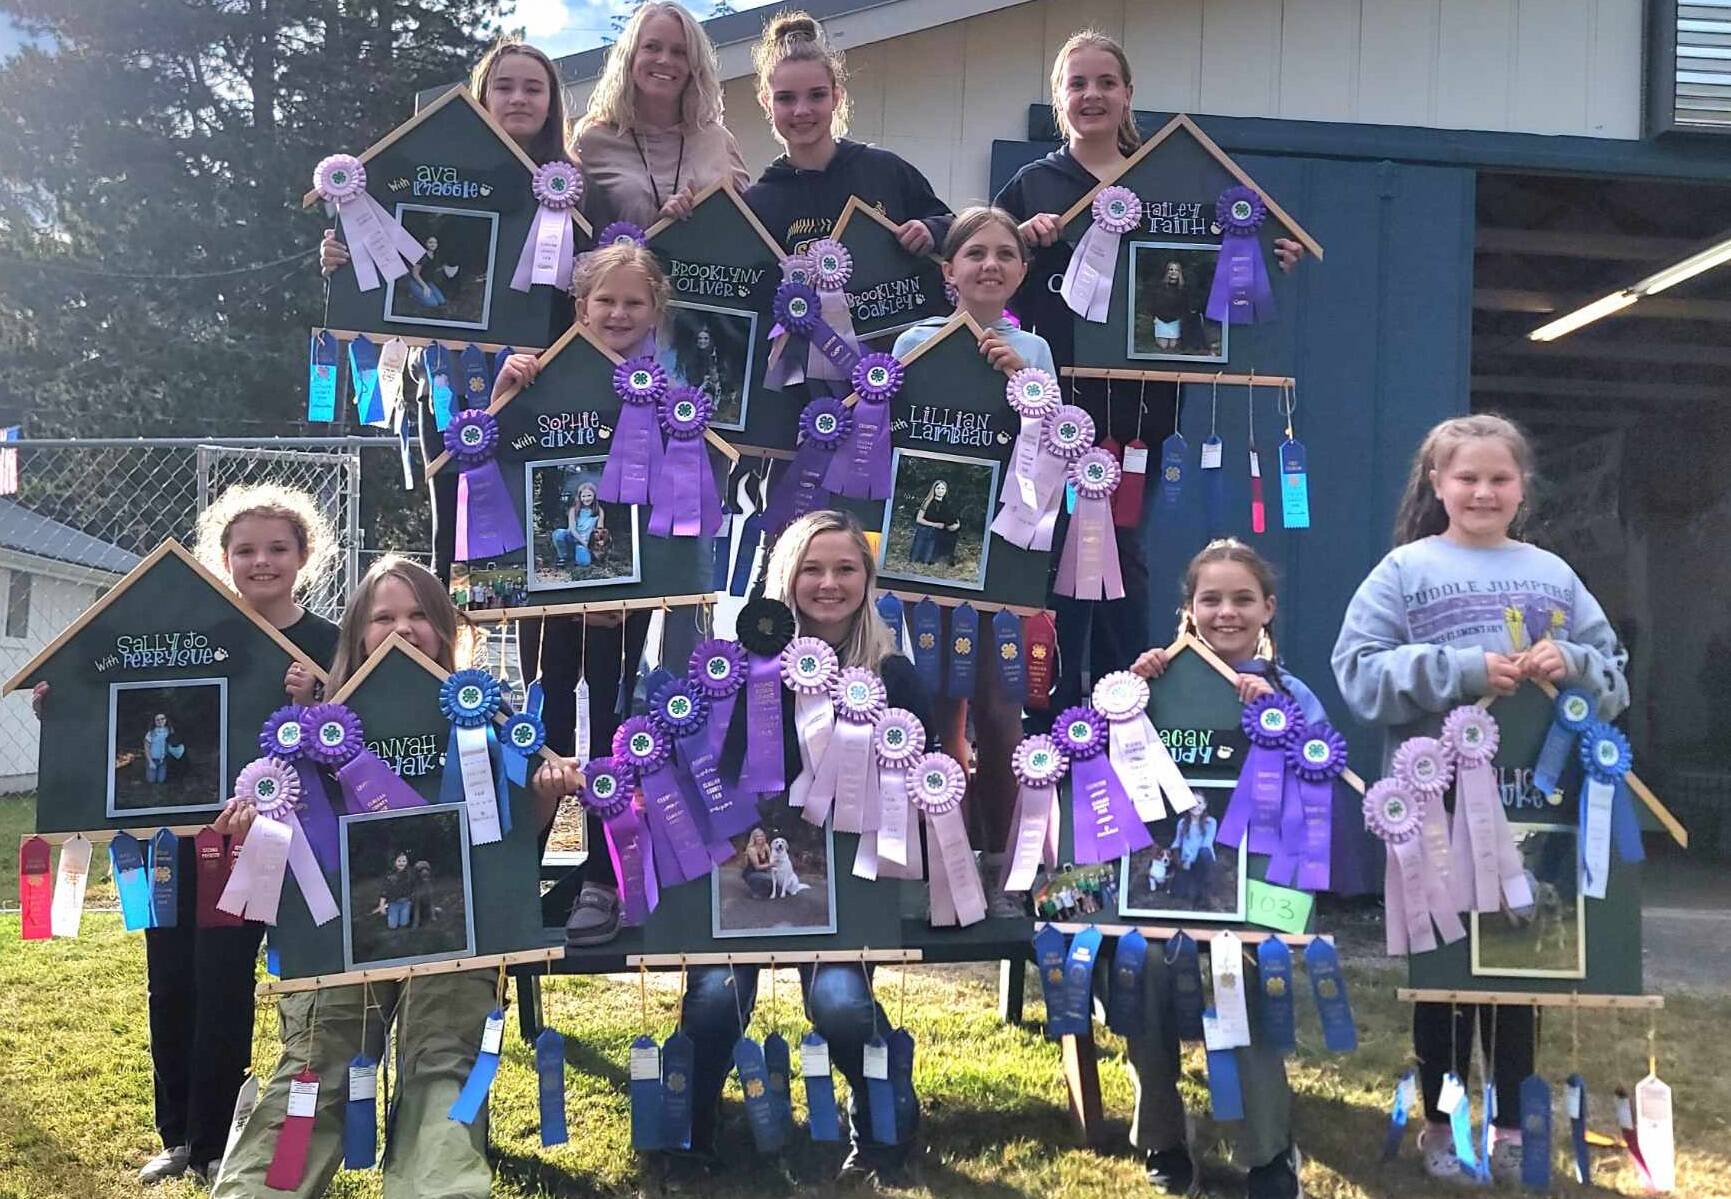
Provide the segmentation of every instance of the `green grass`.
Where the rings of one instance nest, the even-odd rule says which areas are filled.
[[[8,998],[0,1035],[0,1197],[140,1196],[132,1174],[154,1150],[141,939],[123,932],[117,915],[93,913],[76,941],[22,944],[16,916],[0,917],[0,993]],[[900,971],[883,969],[879,996],[917,1038],[916,1081],[926,1109],[921,1196],[1087,1196],[1146,1194],[1137,1164],[1124,1146],[1131,1095],[1116,1037],[1103,1037],[1101,1073],[1110,1149],[1082,1149],[1067,1113],[1058,1049],[1033,1030],[1005,1026],[995,1016],[994,972],[987,966],[909,970],[904,1001]],[[545,999],[548,1019],[568,1037],[570,1144],[547,1150],[540,1147],[532,1054],[513,1037],[494,1093],[492,1141],[497,1160],[496,1195],[509,1197],[661,1194],[663,1181],[631,1154],[623,1073],[627,1044],[644,1026],[636,978],[560,978]],[[1362,1049],[1344,1059],[1321,1052],[1313,1009],[1301,1000],[1301,1047],[1292,1064],[1297,1137],[1307,1156],[1306,1190],[1322,1199],[1457,1194],[1425,1185],[1411,1146],[1389,1167],[1377,1162],[1389,1087],[1408,1054],[1407,1009],[1391,997],[1399,978],[1392,965],[1350,965]],[[1676,1090],[1681,1195],[1731,1195],[1731,1081],[1722,1031],[1731,1019],[1731,999],[1677,998],[1659,1021],[1661,1070]],[[1581,1018],[1577,1054],[1569,1020],[1549,1020],[1542,1070],[1555,1080],[1580,1062],[1597,1097],[1644,1072],[1644,1020],[1595,1013]],[[828,1194],[838,1152],[802,1143],[773,1164],[750,1154],[734,1087],[729,1084],[729,1172],[700,1189],[718,1199]],[[766,985],[753,1031],[801,1032],[793,974],[783,971],[772,1008]],[[1222,1131],[1203,1118],[1197,1134],[1216,1193],[1233,1195],[1237,1171],[1223,1163]],[[1608,1152],[1597,1161],[1602,1190],[1558,1182],[1556,1194],[1636,1194],[1633,1176]],[[655,976],[646,987],[650,1026],[659,1037],[670,1031],[677,977]],[[268,1071],[275,1054],[275,1010],[268,1000],[259,1006],[255,1068]],[[1208,1109],[1200,1054],[1189,1052],[1183,1086],[1194,1112]],[[378,1175],[344,1173],[330,1192],[339,1197],[376,1196]],[[152,1191],[166,1199],[198,1193],[188,1183]],[[1596,1126],[1608,1132],[1609,1104],[1595,1108]],[[1029,1017],[1042,1014],[1031,979]]]

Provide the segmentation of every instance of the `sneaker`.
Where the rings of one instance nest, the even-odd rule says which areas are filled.
[[[1476,1181],[1466,1170],[1455,1153],[1451,1138],[1443,1133],[1433,1138],[1427,1138],[1426,1131],[1421,1129],[1418,1138],[1418,1147],[1422,1156],[1425,1173],[1432,1179],[1463,1184],[1470,1184]]]
[[[1147,1177],[1156,1195],[1179,1196],[1192,1196],[1200,1194],[1200,1180],[1186,1146],[1181,1145],[1173,1148],[1149,1153],[1146,1157]]]
[[[1517,1183],[1521,1181],[1523,1161],[1523,1143],[1498,1134],[1493,1141],[1490,1157],[1490,1170],[1493,1179],[1500,1183]]]
[[[213,1186],[220,1171],[222,1160],[218,1159],[203,1163],[189,1163],[188,1174],[201,1185],[207,1188]]]
[[[1303,1199],[1304,1194],[1300,1179],[1302,1157],[1294,1144],[1269,1162],[1249,1170],[1247,1180],[1247,1199]]]
[[[616,889],[589,883],[583,887],[566,923],[566,941],[568,946],[581,947],[601,945],[611,942],[617,935],[620,925],[619,898]]]
[[[141,1168],[138,1177],[140,1183],[146,1185],[155,1185],[184,1175],[189,1169],[189,1149],[183,1145],[165,1149]]]

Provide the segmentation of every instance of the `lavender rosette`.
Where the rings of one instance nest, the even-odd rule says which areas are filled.
[[[462,562],[490,558],[524,548],[526,540],[497,460],[499,433],[496,418],[483,408],[464,410],[453,417],[443,433],[445,447],[460,467],[454,556]]]
[[[842,243],[831,238],[821,238],[810,243],[804,254],[811,267],[813,284],[822,291],[842,291],[850,278],[853,263],[850,251]]]
[[[791,466],[782,474],[770,496],[764,515],[765,533],[772,537],[801,516],[827,506],[830,501],[824,482],[838,448],[853,430],[853,415],[839,398],[820,396],[806,404],[799,417],[800,441]]]
[[[824,488],[835,495],[861,499],[888,499],[891,488],[890,402],[902,386],[904,375],[901,363],[891,354],[876,352],[860,357],[850,375],[857,401],[853,409],[853,427],[834,453],[824,479]]]
[[[1123,476],[1118,462],[1108,450],[1095,448],[1085,451],[1069,464],[1069,476],[1076,493],[1076,502],[1063,547],[1053,587],[1054,593],[1084,600],[1121,599],[1125,593],[1110,500]]]
[[[833,801],[835,830],[856,833],[876,832],[881,822],[881,790],[874,767],[874,726],[884,710],[888,698],[883,682],[874,672],[857,666],[839,670],[831,681],[828,698],[835,717],[829,742],[807,801],[805,819],[822,824],[822,812]]]
[[[599,757],[586,764],[582,803],[603,822],[604,836],[620,890],[622,923],[628,926],[641,926],[658,905],[659,893],[653,852],[647,832],[632,803],[630,771],[610,757]]]
[[[292,872],[315,925],[323,925],[340,913],[311,845],[296,813],[301,801],[299,778],[289,762],[269,755],[244,765],[235,782],[234,796],[240,802],[254,807],[262,820],[278,828],[253,828],[216,906],[224,912],[274,924],[286,875]],[[265,846],[275,848],[286,840],[286,850],[275,853],[264,851]],[[252,854],[246,851],[257,837]]]
[[[650,504],[653,479],[662,466],[664,451],[657,408],[669,385],[665,370],[652,357],[638,356],[618,364],[613,373],[613,387],[622,402],[612,442],[597,490],[597,499],[606,503]]]
[[[960,808],[967,781],[965,770],[953,759],[942,753],[927,753],[913,763],[910,776],[910,800],[921,813],[927,828],[928,870],[931,922],[935,926],[968,926],[986,918],[985,897]]]
[[[1453,710],[1445,717],[1440,739],[1455,763],[1456,800],[1448,877],[1456,911],[1497,912],[1506,899],[1511,910],[1532,906],[1531,889],[1503,809],[1492,762],[1499,747],[1500,733],[1494,717],[1477,705],[1464,705]]]
[[[783,685],[792,693],[796,740],[801,763],[801,770],[789,787],[788,804],[803,809],[803,819],[821,825],[827,817],[834,788],[833,776],[824,781],[821,770],[834,730],[834,711],[829,699],[829,689],[839,666],[833,649],[820,639],[806,636],[793,639],[781,653],[781,674]],[[815,789],[819,792],[816,806],[807,808]]]
[[[713,537],[721,530],[724,517],[704,435],[714,414],[714,403],[702,390],[680,386],[667,391],[656,406],[659,424],[667,439],[660,469],[655,472],[650,489],[652,508],[648,529],[651,535],[663,537]]]
[[[646,245],[645,230],[637,224],[623,220],[616,220],[604,227],[596,238],[596,248],[602,248],[619,244],[628,244],[640,246]]]
[[[1457,941],[1464,933],[1455,914],[1446,909],[1447,892],[1426,850],[1424,828],[1428,808],[1440,803],[1440,796],[1414,787],[1397,776],[1383,779],[1367,790],[1362,807],[1365,827],[1388,847],[1385,875],[1385,940],[1390,955],[1429,951],[1438,945],[1432,922],[1453,921],[1455,936],[1444,938]],[[1444,902],[1443,911],[1432,910],[1433,898]]]
[[[1134,230],[1141,221],[1143,210],[1139,197],[1127,188],[1115,185],[1102,188],[1092,201],[1090,226],[1079,239],[1061,283],[1060,292],[1071,310],[1086,320],[1100,324],[1107,319],[1122,236]]]
[[[1280,816],[1287,773],[1286,743],[1304,729],[1304,719],[1295,701],[1284,695],[1276,693],[1256,698],[1241,713],[1241,727],[1251,743],[1226,812],[1217,831],[1216,842],[1235,847],[1249,837],[1249,851],[1272,855],[1280,845]]]
[[[856,874],[916,879],[924,874],[919,838],[914,828],[908,786],[908,769],[926,751],[926,732],[916,715],[904,708],[888,707],[878,717],[872,741],[880,803],[880,818],[876,832],[863,834],[856,860]]]
[[[570,290],[575,243],[572,214],[583,194],[583,178],[576,167],[564,161],[550,161],[536,168],[531,179],[531,192],[538,206],[519,256],[510,286],[515,290],[528,293],[536,283]]]
[[[1216,222],[1222,229],[1222,245],[1205,311],[1208,318],[1222,323],[1250,324],[1274,317],[1274,306],[1267,268],[1261,250],[1258,232],[1267,215],[1266,205],[1259,194],[1249,187],[1238,185],[1223,190],[1216,203]]]
[[[649,836],[653,848],[657,876],[662,887],[677,885],[707,876],[712,865],[705,839],[705,830],[684,798],[675,772],[667,768],[673,756],[673,738],[650,717],[641,715],[628,718],[616,730],[611,748],[614,762],[635,774],[643,796]]]
[[[343,237],[349,249],[352,267],[360,291],[372,291],[378,287],[381,276],[393,281],[404,277],[411,265],[425,256],[425,249],[395,218],[366,191],[366,170],[358,158],[347,154],[333,154],[321,160],[314,169],[313,188],[327,204],[335,209]]]
[[[1109,731],[1107,719],[1092,706],[1080,705],[1062,711],[1052,726],[1052,736],[1070,764],[1075,861],[1080,865],[1112,861],[1152,844],[1152,838],[1108,759]]]
[[[1016,747],[1011,758],[1012,772],[1018,783],[1017,801],[1012,825],[1013,835],[1010,864],[1004,886],[1006,892],[1025,892],[1032,887],[1041,864],[1054,869],[1058,860],[1060,824],[1058,786],[1069,769],[1069,759],[1051,736],[1039,734],[1024,738]]]

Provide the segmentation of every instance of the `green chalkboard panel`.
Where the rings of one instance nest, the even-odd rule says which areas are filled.
[[[165,541],[6,684],[9,691],[47,681],[52,692],[41,708],[36,828],[44,833],[205,824],[221,809],[240,767],[257,756],[257,732],[269,713],[287,702],[283,682],[291,661],[299,660],[321,678],[322,670],[248,608],[176,542]]]
[[[1535,885],[1535,912],[1516,921],[1505,915],[1469,917],[1469,938],[1410,958],[1409,973],[1413,987],[1470,990],[1639,994],[1642,988],[1641,933],[1641,864],[1621,863],[1613,852],[1606,896],[1603,900],[1580,897],[1577,879],[1576,834],[1582,778],[1578,766],[1571,764],[1555,794],[1541,795],[1531,786],[1530,777],[1551,718],[1552,703],[1535,685],[1527,684],[1512,696],[1499,699],[1489,709],[1499,724],[1500,742],[1496,760],[1503,806]]]
[[[480,609],[523,608],[568,611],[615,606],[624,601],[709,594],[715,540],[701,537],[659,537],[649,534],[650,506],[600,504],[607,548],[597,553],[593,537],[589,562],[580,566],[553,534],[569,525],[571,505],[583,488],[599,482],[622,403],[611,383],[617,359],[576,325],[542,359],[542,370],[533,385],[492,405],[501,432],[497,462],[526,538],[526,548],[492,558],[454,564],[452,592],[459,607]],[[730,461],[712,443],[706,449],[718,490],[727,478]],[[432,473],[458,471],[455,460],[436,460]]]
[[[348,705],[361,720],[367,745],[435,808],[460,812],[462,804],[439,804],[450,726],[440,711],[438,699],[443,673],[394,637],[385,643],[333,698]],[[539,815],[529,791],[511,786],[511,830],[500,843],[468,846],[469,906],[475,956],[507,953],[556,943],[560,932],[541,928],[538,886]],[[338,875],[326,876],[343,914],[322,926],[315,926],[292,879],[285,887],[278,925],[271,932],[271,942],[278,951],[284,980],[344,971],[344,924],[384,920],[344,894]],[[448,902],[438,917],[441,926],[455,917]],[[341,808],[340,790],[332,782],[329,796]]]
[[[854,333],[862,339],[890,335],[930,317],[948,315],[955,306],[946,298],[941,265],[935,256],[909,254],[900,244],[894,228],[874,206],[850,196],[831,235],[848,249],[852,258],[852,270],[846,289]]]
[[[328,328],[372,334],[541,347],[552,341],[555,311],[563,296],[555,287],[536,286],[524,293],[509,286],[538,206],[530,190],[534,165],[463,88],[455,88],[359,156],[365,166],[368,193],[429,251],[413,274],[362,292],[352,268],[341,268],[329,278]],[[579,217],[577,237],[588,234]],[[308,193],[307,204],[319,203],[316,194]]]

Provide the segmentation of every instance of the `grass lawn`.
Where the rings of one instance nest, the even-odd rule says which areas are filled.
[[[23,944],[15,915],[0,916],[0,992],[9,998],[0,1033],[0,1197],[142,1195],[132,1172],[154,1149],[141,939],[123,932],[117,914],[90,914],[77,941]],[[938,1196],[1095,1196],[1146,1193],[1136,1161],[1123,1148],[1132,1095],[1116,1037],[1103,1039],[1101,1072],[1106,1108],[1116,1119],[1111,1153],[1081,1149],[1068,1119],[1057,1048],[1034,1032],[998,1022],[990,967],[932,967],[908,971],[904,1020],[917,1039],[917,1084],[925,1106],[923,1193]],[[572,1044],[567,1082],[572,1143],[549,1150],[539,1146],[533,1055],[513,1037],[494,1094],[492,1140],[498,1161],[495,1194],[510,1197],[658,1194],[665,1188],[629,1151],[623,1067],[628,1043],[641,1029],[639,986],[634,978],[557,979],[549,988],[545,1011]],[[1362,1044],[1357,1054],[1339,1059],[1321,1052],[1314,1012],[1301,1000],[1301,1047],[1291,1066],[1298,1140],[1307,1154],[1306,1190],[1324,1199],[1455,1194],[1425,1185],[1410,1146],[1392,1166],[1377,1162],[1390,1086],[1407,1053],[1407,1010],[1391,998],[1398,974],[1392,966],[1358,962],[1351,970]],[[1683,996],[1660,1017],[1661,1071],[1676,1089],[1681,1195],[1731,1195],[1731,1153],[1725,1114],[1731,1107],[1723,1037],[1689,1031],[1725,1028],[1731,1001]],[[837,1151],[801,1144],[775,1164],[751,1156],[734,1085],[729,1084],[730,1173],[700,1190],[721,1198],[828,1194]],[[1644,1021],[1594,1013],[1579,1022],[1580,1058],[1594,1098],[1594,1125],[1611,1132],[1610,1088],[1642,1072]],[[773,1011],[765,987],[754,1031],[799,1032],[794,975],[783,971]],[[1598,1155],[1599,1189],[1558,1182],[1559,1195],[1637,1193],[1619,1154]],[[1231,1194],[1237,1173],[1224,1162],[1223,1132],[1204,1118],[1197,1132],[1216,1193]],[[1572,1029],[1567,1019],[1552,1019],[1541,1068],[1555,1081],[1572,1068]],[[649,1020],[658,1036],[668,1033],[678,980],[658,975],[648,985]],[[255,1068],[268,1071],[274,1057],[275,1013],[268,1001],[259,1007]],[[377,1173],[339,1174],[333,1196],[372,1196],[380,1193]],[[1195,1111],[1207,1110],[1200,1054],[1190,1052],[1184,1086]],[[900,972],[884,968],[879,992],[893,1017],[904,1002]],[[154,1191],[166,1198],[197,1193],[187,1183]]]

